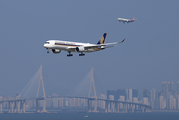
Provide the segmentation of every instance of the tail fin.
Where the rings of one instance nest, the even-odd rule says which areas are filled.
[[[104,44],[106,39],[107,33],[104,33],[100,40],[99,40],[97,44]]]
[[[136,20],[135,19],[135,17],[133,17],[132,21]]]

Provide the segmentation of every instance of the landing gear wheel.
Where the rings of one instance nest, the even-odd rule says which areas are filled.
[[[73,54],[67,54],[67,57],[73,56]]]
[[[67,57],[73,56],[74,55],[70,53],[72,52],[67,52],[70,54],[67,54]]]
[[[49,53],[49,49],[47,47],[47,53]]]
[[[82,53],[80,54],[78,55],[80,56],[82,56],[86,55]]]

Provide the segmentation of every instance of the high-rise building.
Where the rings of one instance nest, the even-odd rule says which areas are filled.
[[[149,99],[151,96],[150,90],[146,88],[144,88],[143,93],[143,97],[147,97]]]
[[[59,98],[54,98],[52,99],[53,107],[56,108],[58,107],[58,102]],[[42,103],[42,105],[43,105],[43,104]]]
[[[76,100],[76,98],[72,98],[71,100],[71,104],[69,104],[73,107],[77,106],[76,105],[77,98]]]
[[[169,102],[168,107],[169,105],[168,109],[171,110],[176,110],[176,100],[171,94],[169,97]]]
[[[65,105],[64,98],[62,97],[63,98],[59,98],[59,105],[60,107],[64,107]]]
[[[98,106],[103,109],[105,109],[105,101],[97,101],[99,102]],[[102,94],[100,94],[99,97],[99,99],[106,99],[106,95]]]
[[[134,97],[138,98],[138,89],[132,89],[132,97]]]
[[[126,94],[125,89],[118,89],[116,92],[114,99],[117,100],[121,97],[119,96],[125,96],[126,98]]]
[[[179,95],[179,80],[177,83],[177,95]]]
[[[133,89],[129,88],[127,90],[127,101],[132,102],[132,90]]]
[[[121,101],[125,101],[125,96],[120,96],[119,100]]]
[[[160,104],[159,99],[161,95],[161,92],[157,91],[155,91],[155,100],[154,107],[155,105],[154,109],[160,109]]]
[[[151,98],[149,97],[151,97],[150,90],[146,88],[144,88],[143,93],[143,97]]]
[[[168,91],[173,91],[173,82],[168,82]]]
[[[176,104],[177,106],[176,102],[177,102],[175,98],[173,100],[174,105],[173,103],[173,110],[175,110],[177,109],[176,106],[177,108]]]
[[[65,99],[65,106],[69,107],[69,99]]]
[[[81,98],[77,98],[77,105],[75,106],[81,107]]]
[[[114,109],[114,103],[112,103],[108,106],[108,109],[111,113]],[[114,100],[114,95],[109,95],[109,100]]]
[[[51,108],[52,106],[52,102],[51,98],[46,98],[46,107],[47,107]]]
[[[88,100],[86,99],[81,99],[81,106],[83,107],[87,107],[88,105]]]
[[[148,98],[147,97],[143,97],[143,104],[149,105],[148,100]]]
[[[120,96],[119,100],[121,101],[125,101],[125,96]],[[120,109],[123,109],[124,107],[123,103],[120,103]]]
[[[116,92],[115,90],[107,90],[107,99],[109,99],[109,95],[111,95],[115,96]]]
[[[156,100],[155,96],[156,98],[155,92],[156,94],[156,90],[153,88],[151,91],[151,101],[150,99],[151,103],[151,106],[153,110],[155,107],[155,98]]]
[[[138,97],[133,97],[133,101],[134,103],[138,103]],[[132,106],[134,107],[134,109],[138,109],[138,105]]]
[[[175,93],[176,93],[173,89],[173,82],[162,82],[162,97],[163,95],[166,101],[166,109],[169,109],[167,110],[171,109],[170,105],[171,106],[170,102],[171,104],[170,100],[171,102],[170,98],[171,100],[171,94],[172,96],[176,96]]]
[[[137,97],[133,97],[133,101],[134,103],[138,103],[138,98]]]
[[[144,88],[143,93],[143,97],[148,98],[148,101],[150,105],[151,99],[151,93],[150,89]]]
[[[167,82],[162,82],[162,97],[163,95],[165,99],[166,98],[168,97],[168,87]]]
[[[3,96],[0,96],[0,100],[3,100]]]
[[[171,95],[175,97],[176,95],[176,93],[173,89],[173,82],[168,82],[168,97]]]
[[[114,100],[114,95],[109,95],[109,100]]]
[[[166,104],[164,100],[164,96],[160,96],[159,99],[160,107],[161,111],[163,109],[165,109],[166,105]]]
[[[177,103],[176,107],[177,105],[177,110],[179,110],[179,95],[177,95],[177,100],[176,105]]]

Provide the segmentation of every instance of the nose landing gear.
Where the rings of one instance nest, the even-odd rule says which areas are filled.
[[[49,53],[49,49],[47,47],[47,53]]]

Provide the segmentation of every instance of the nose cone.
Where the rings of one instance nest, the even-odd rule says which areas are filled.
[[[45,49],[46,48],[46,44],[44,44]]]
[[[47,48],[49,44],[49,42],[45,42],[44,45],[45,48]]]
[[[51,46],[50,42],[51,43],[52,42],[48,41],[46,43],[45,41],[44,47],[46,48],[50,48]]]

